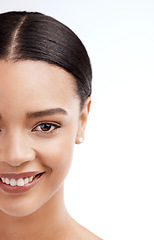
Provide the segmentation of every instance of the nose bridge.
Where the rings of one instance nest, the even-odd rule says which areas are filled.
[[[3,160],[12,166],[18,166],[25,162],[30,161],[31,161],[35,158],[35,154],[32,148],[29,143],[28,138],[26,138],[26,133],[25,133],[19,129],[18,130],[10,131],[6,134],[4,143],[5,142],[2,152],[3,150]]]

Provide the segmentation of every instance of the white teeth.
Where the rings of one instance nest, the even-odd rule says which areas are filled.
[[[12,186],[16,186],[16,180],[15,179],[11,179],[10,182],[11,187]]]
[[[30,183],[29,182],[29,178],[25,178],[24,180],[24,184]]]
[[[2,182],[8,185],[15,186],[24,186],[24,185],[29,183],[33,181],[33,178],[36,176],[30,176],[32,177],[27,177],[23,179],[24,178],[21,178],[17,180],[12,178],[12,179],[5,178],[1,177]]]
[[[32,175],[29,179],[29,180],[31,183],[34,177]]]
[[[10,184],[10,182],[8,178],[5,178],[4,181],[6,184]]]
[[[4,178],[1,178],[3,183],[4,183]]]
[[[24,186],[24,180],[21,178],[16,181],[17,182],[17,186]]]

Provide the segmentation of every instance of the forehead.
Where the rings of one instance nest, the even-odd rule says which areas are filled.
[[[4,106],[9,105],[13,107],[15,106],[24,109],[29,107],[36,109],[42,107],[71,107],[74,102],[79,102],[76,92],[75,80],[72,75],[67,72],[61,68],[44,62],[38,61],[27,61],[12,62],[0,61],[0,107]]]

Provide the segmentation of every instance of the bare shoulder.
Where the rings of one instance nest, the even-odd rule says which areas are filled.
[[[82,231],[82,236],[81,240],[83,238],[85,240],[103,240],[97,236],[93,233],[87,229],[81,226],[82,230],[81,233]]]
[[[84,227],[82,226],[73,219],[72,220],[72,227],[74,234],[73,233],[74,237],[74,240],[104,240],[100,238],[90,231]]]

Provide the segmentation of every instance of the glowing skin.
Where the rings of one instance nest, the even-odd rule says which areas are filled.
[[[90,107],[90,98],[88,98],[82,111],[80,111],[80,101],[75,91],[75,80],[71,75],[61,68],[43,62],[35,61],[6,62],[1,60],[0,63],[0,159],[0,174],[19,174],[30,172],[39,172],[44,173],[40,178],[38,182],[28,190],[21,192],[8,192],[0,188],[0,231],[2,239],[15,240],[22,239],[26,234],[26,239],[40,240],[45,239],[67,240],[72,239],[99,239],[84,229],[73,220],[69,216],[65,208],[63,196],[63,183],[71,164],[74,144],[79,142],[80,137],[84,138],[84,132]]]

